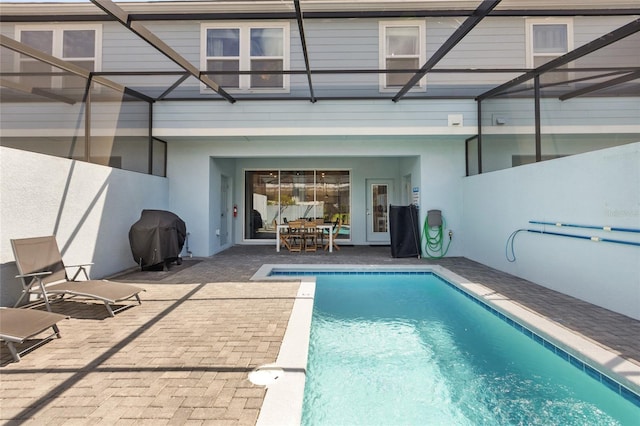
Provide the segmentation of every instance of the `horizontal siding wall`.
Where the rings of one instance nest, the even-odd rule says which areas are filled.
[[[524,163],[535,163],[536,147],[535,136],[531,134],[491,135],[484,134],[482,141],[482,172],[489,172],[509,168],[523,164],[523,159],[527,159]],[[541,138],[541,155],[543,159],[573,155],[636,142],[640,137],[640,133],[632,134],[623,134],[607,133],[605,134],[544,134]]]
[[[110,23],[103,23],[103,59],[102,63],[103,71],[149,71],[153,70],[168,71],[184,71],[180,67],[156,49],[119,23],[114,22]],[[176,32],[189,38],[189,44],[193,44],[193,39],[189,33],[198,33],[198,25],[194,23],[185,26],[172,23],[164,25],[150,25],[145,23],[146,27],[160,37],[173,34]],[[176,43],[170,36],[163,40],[170,46],[175,48],[180,54],[185,55],[184,46],[177,48]],[[195,64],[199,64],[199,51],[186,58]],[[199,38],[197,43],[195,47],[199,46]]]
[[[418,101],[404,100],[397,103],[389,101],[321,101],[313,104],[306,101],[276,102],[262,102],[240,101],[232,105],[225,102],[167,102],[157,105],[154,109],[154,135],[159,137],[178,136],[189,136],[250,135],[262,131],[272,134],[311,134],[315,133],[340,134],[365,133],[369,134],[386,133],[399,133],[427,134],[434,132],[449,134],[475,134],[476,108],[474,101]],[[464,128],[448,127],[448,114],[462,114],[464,118]]]
[[[384,104],[324,104],[313,109],[259,103],[270,112],[268,120],[278,120],[278,113],[291,114],[296,125],[304,127],[324,126],[332,128],[335,122],[352,119],[360,126],[379,125],[380,119],[391,120],[383,126],[445,126],[448,113],[463,113],[465,126],[475,122],[475,114],[467,115],[475,101],[469,100],[467,104],[422,102],[423,115],[417,114],[415,105],[405,98],[398,105]],[[306,39],[311,67],[319,69],[374,69],[379,67],[379,19],[321,20],[306,19],[305,24]],[[525,66],[526,18],[487,17],[441,60],[436,68],[521,68]],[[106,22],[102,25],[102,71],[168,71],[183,72],[181,68],[123,26],[114,22]],[[638,99],[590,99],[581,101],[545,102],[543,109],[543,125],[594,125],[593,119],[601,117],[606,125],[628,125],[638,118]],[[171,123],[186,123],[195,128],[217,127],[218,122],[229,128],[239,114],[241,101],[229,109],[227,104],[209,106],[180,103],[168,105],[159,101],[156,122],[160,135],[165,128],[185,127]],[[40,104],[16,105],[15,113],[4,106],[1,112],[3,130],[28,125],[43,129],[77,128],[79,107],[53,103],[45,106]],[[471,93],[478,94],[516,75],[503,73],[479,74],[451,74],[429,73],[425,95],[452,96]],[[202,21],[179,21],[175,22],[145,22],[147,27],[196,67],[200,67]],[[315,96],[378,96],[378,75],[374,74],[313,75]],[[575,17],[573,21],[576,48],[630,21],[632,17]],[[427,57],[431,57],[463,22],[462,18],[425,18]],[[109,76],[113,80],[157,97],[180,77],[176,74],[168,76]],[[630,40],[607,48],[598,57],[598,65],[614,63],[640,65],[638,36]],[[532,125],[532,108],[505,101],[508,105],[495,107],[496,113],[510,113],[511,125]],[[304,70],[304,61],[297,23],[290,20],[291,69]],[[306,75],[290,75],[290,96],[310,96]],[[200,96],[202,83],[191,77],[169,96]],[[141,128],[146,125],[145,117],[127,112],[117,118],[123,127]],[[264,115],[255,114],[243,120],[248,128],[261,128]],[[7,24],[2,27],[3,34],[14,36],[14,24]],[[113,122],[115,117],[111,113],[103,115],[107,124]],[[482,106],[487,112],[493,109],[490,103],[504,101],[489,101]],[[3,54],[2,69],[12,69],[6,62]],[[267,127],[288,125],[285,120]],[[219,114],[226,114],[218,120]]]
[[[3,136],[6,136],[6,131],[14,129],[18,130],[47,129],[70,129],[75,130],[84,134],[85,127],[84,120],[85,109],[83,105],[79,103],[72,105],[51,102],[46,104],[38,103],[6,103],[0,103],[0,125],[3,130]]]
[[[546,131],[545,126],[567,126],[584,127],[584,131],[591,132],[597,126],[629,126],[627,131],[640,131],[640,98],[634,97],[625,98],[619,97],[604,97],[602,98],[576,98],[565,101],[547,98],[541,99],[541,116],[542,132]],[[534,108],[534,99],[497,99],[484,100],[481,106],[483,131],[503,130],[511,126],[534,126],[535,113]],[[503,118],[506,125],[495,126],[497,117]],[[492,125],[500,129],[491,129]]]
[[[458,68],[462,69],[475,68],[525,68],[525,27],[523,19],[503,18],[485,18],[459,43],[439,62],[435,68]],[[519,75],[510,73],[456,74],[454,75],[434,73],[428,75],[427,87],[442,85],[461,85],[466,86],[485,85],[484,90],[488,90],[493,87],[511,79]],[[459,18],[441,18],[439,19],[427,19],[427,57],[431,57],[461,24],[463,20]],[[483,93],[479,89],[478,94]]]
[[[379,68],[378,20],[305,20],[305,36],[311,69],[375,69]],[[316,96],[371,96],[373,87],[378,93],[378,74],[342,74],[320,75],[314,74],[312,78],[314,91]],[[308,85],[306,76],[292,76],[292,95],[308,96]],[[295,68],[292,60],[292,69],[305,69],[301,50],[292,50],[292,59],[297,52],[298,56]],[[292,32],[292,47],[300,44],[298,33],[295,40]]]
[[[593,66],[598,67],[615,65],[618,66],[640,66],[640,34],[636,33],[581,59],[575,62],[575,66],[586,67]],[[609,17],[605,19],[600,19],[596,17],[578,17],[574,18],[574,47],[576,48],[597,39],[610,32],[636,19],[637,17]]]
[[[313,69],[374,69],[379,67],[379,19],[320,20],[306,19],[305,33],[310,62]],[[499,18],[487,17],[441,60],[436,68],[523,68],[526,64],[526,18]],[[184,71],[179,66],[120,24],[113,22],[102,23],[102,71]],[[427,95],[454,96],[463,93],[477,95],[517,75],[509,73],[453,74],[430,73],[427,77]],[[145,26],[196,67],[201,68],[201,26],[205,21],[178,21],[174,22],[145,22]],[[319,96],[378,96],[378,75],[374,74],[313,75],[314,95]],[[599,66],[611,64],[638,66],[640,36],[633,36],[575,64],[582,66]],[[573,21],[575,48],[583,45],[632,20],[632,17],[574,17]],[[426,25],[426,55],[430,58],[462,23],[463,18],[427,18],[422,20]],[[109,76],[114,80],[156,97],[178,79],[177,75],[148,78],[137,76]],[[297,22],[287,21],[290,27],[290,69],[304,70],[304,60]],[[310,96],[306,75],[290,75],[290,96]],[[189,78],[171,96],[199,96],[201,85],[195,78]],[[3,33],[14,37],[14,24],[3,25]],[[12,70],[14,60],[10,58],[2,63],[2,70]]]
[[[475,134],[477,120],[476,103],[472,100],[417,100],[403,99],[396,104],[389,100],[365,101],[321,101],[313,104],[307,101],[239,101],[233,105],[223,101],[201,102],[161,102],[154,104],[154,136],[214,135],[231,130],[240,135],[244,129],[251,134],[257,129],[279,130],[284,134],[301,129],[326,129],[330,132],[364,129],[397,129],[401,133],[406,129],[414,129],[417,134],[440,134],[448,132],[452,134]],[[640,98],[580,98],[563,101],[544,98],[541,105],[542,133],[640,133]],[[84,107],[80,104],[71,105],[56,103],[39,104],[29,103],[1,103],[0,108],[0,123],[4,136],[38,135],[57,136],[84,135]],[[126,103],[120,104],[92,104],[92,135],[120,135],[145,136],[148,126],[147,103]],[[490,100],[482,102],[483,120],[483,133],[512,133],[533,132],[534,118],[533,99],[508,99],[504,100]],[[464,128],[448,128],[449,114],[463,114]],[[505,125],[495,126],[498,117],[505,121]]]
[[[18,136],[37,135],[60,136],[85,135],[85,117],[86,109],[83,103],[70,104],[49,102],[45,104],[41,103],[0,103],[0,125],[3,130],[2,136]],[[145,102],[104,103],[93,102],[91,112],[92,134],[104,136],[114,134],[140,136],[148,134],[149,122],[149,104]]]
[[[554,99],[542,99],[541,104],[541,112],[543,131],[545,131],[544,126],[591,126],[598,125],[607,126],[611,125],[626,126],[635,126],[640,132],[640,98],[576,98],[565,101],[561,101]]]
[[[306,19],[304,23],[307,46],[312,67],[333,68],[377,68],[379,58],[378,19]],[[526,18],[486,17],[439,63],[438,67],[483,68],[516,68],[525,66]],[[102,63],[103,71],[143,71],[147,70],[182,71],[180,67],[122,25],[115,22],[106,22],[97,24],[102,26]],[[207,21],[173,21],[169,22],[144,22],[147,28],[194,65],[200,67],[200,43],[201,25]],[[573,17],[574,47],[579,47],[633,20],[633,17]],[[425,18],[427,58],[431,56],[465,20],[461,18]],[[605,50],[611,56],[606,64],[623,62],[619,65],[638,65],[633,53],[638,49],[637,43],[620,42]],[[290,19],[291,69],[305,69],[297,22]],[[2,34],[15,38],[15,23],[3,23]],[[481,76],[467,79],[471,83],[492,81],[496,79],[495,75],[487,79]],[[377,76],[369,74],[368,79],[377,85]],[[3,64],[3,70],[11,68]]]
[[[17,54],[14,53],[5,48],[0,48],[0,72],[12,72],[16,71]],[[0,34],[7,37],[11,38],[15,38],[14,26],[9,24],[2,23],[0,26]]]

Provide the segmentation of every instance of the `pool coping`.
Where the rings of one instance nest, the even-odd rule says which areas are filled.
[[[300,425],[302,417],[303,402],[311,324],[316,282],[315,277],[295,278],[295,280],[300,280],[300,284],[275,364],[269,364],[257,368],[282,368],[282,375],[270,384],[266,386],[267,390],[256,425],[261,426],[277,426]],[[285,281],[281,279],[277,281]]]
[[[278,358],[275,364],[285,370],[283,377],[267,387],[267,391],[257,423],[258,426],[285,425],[299,425],[302,417],[302,408],[311,321],[315,291],[315,277],[307,274],[316,271],[390,272],[432,272],[459,290],[530,330],[573,358],[584,365],[585,371],[594,370],[624,386],[636,394],[640,396],[640,367],[608,349],[594,342],[491,289],[467,279],[439,265],[414,266],[408,265],[387,266],[369,265],[265,264],[252,276],[251,281],[281,281],[291,279],[301,282]],[[269,276],[273,270],[284,270],[301,273],[303,275]],[[295,371],[289,371],[290,366],[295,366]]]

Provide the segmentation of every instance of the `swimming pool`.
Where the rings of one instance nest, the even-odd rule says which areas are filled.
[[[539,424],[543,425],[632,424],[640,419],[640,408],[569,364],[524,333],[454,290],[434,274],[401,274],[319,275],[317,279],[303,417],[303,424],[335,425],[454,424]]]
[[[632,424],[640,413],[640,399],[636,394],[548,340],[515,322],[493,307],[471,294],[427,271],[415,271],[409,274],[398,271],[351,271],[347,276],[331,271],[302,271],[298,268],[289,271],[278,269],[274,276],[313,276],[317,278],[305,394],[303,424],[575,424]]]

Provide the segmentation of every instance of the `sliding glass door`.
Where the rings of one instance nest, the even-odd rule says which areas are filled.
[[[338,237],[344,239],[350,239],[350,172],[341,170],[254,170],[245,172],[245,219],[244,235],[245,239],[275,239],[276,225],[297,219],[321,219],[325,222],[335,223],[340,218],[343,224]]]

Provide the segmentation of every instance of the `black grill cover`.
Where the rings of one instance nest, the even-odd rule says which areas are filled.
[[[389,219],[391,250],[392,257],[396,258],[407,257],[420,257],[421,253],[421,247],[419,235],[418,218],[418,207],[414,205],[404,206],[395,206],[391,205],[389,212]]]
[[[179,261],[181,252],[186,238],[186,227],[185,222],[172,212],[159,210],[143,210],[140,219],[130,227],[129,240],[134,260],[144,269],[152,269],[159,265],[163,266],[173,261]]]

